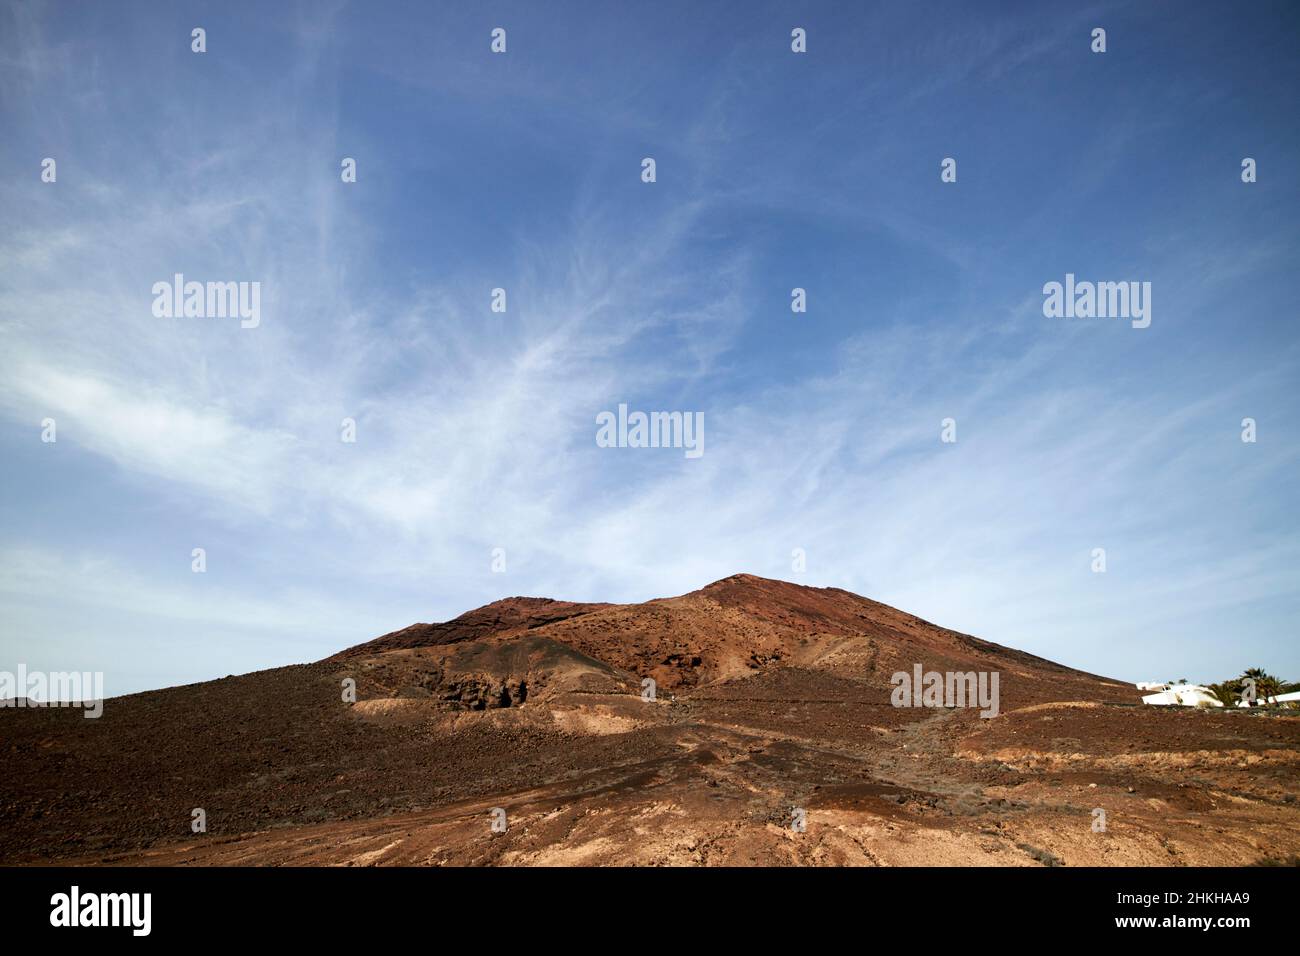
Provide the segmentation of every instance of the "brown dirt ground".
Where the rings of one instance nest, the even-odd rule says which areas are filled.
[[[0,788],[0,864],[313,865],[735,865],[1242,865],[1300,855],[1300,719],[1282,714],[1143,708],[1133,688],[941,628],[849,593],[737,576],[682,597],[622,607],[512,598],[441,625],[414,625],[321,662],[108,700],[98,721],[69,708],[0,710],[5,773]],[[900,709],[889,705],[889,674],[917,662],[932,670],[999,670],[1002,713],[988,720],[967,709]],[[357,680],[358,704],[343,703],[339,687],[346,676]],[[208,833],[190,833],[191,809],[207,811]],[[658,701],[640,700],[641,677],[658,680]],[[506,810],[508,831],[492,833],[490,810]],[[795,808],[804,811],[804,832],[790,826]],[[1094,831],[1095,809],[1105,812],[1105,832]]]

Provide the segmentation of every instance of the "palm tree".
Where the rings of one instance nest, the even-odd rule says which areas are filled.
[[[1235,708],[1240,701],[1241,686],[1238,681],[1228,681],[1220,683],[1207,685],[1212,694],[1227,708]]]
[[[1240,681],[1247,679],[1253,679],[1258,697],[1265,701],[1281,693],[1286,682],[1270,674],[1262,668],[1250,668],[1245,671]]]
[[[1267,699],[1275,697],[1282,693],[1283,681],[1271,675],[1265,675],[1264,679],[1259,684],[1259,689],[1261,696]]]

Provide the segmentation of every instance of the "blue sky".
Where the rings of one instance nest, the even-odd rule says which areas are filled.
[[[963,631],[1117,678],[1217,680],[1254,665],[1300,679],[1296,268],[1300,87],[1295,5],[1022,3],[1018,4],[51,4],[5,3],[0,18],[0,598],[0,669],[102,670],[113,694],[309,660],[417,620],[440,620],[506,595],[633,602],[687,591],[737,571],[849,589]],[[1045,318],[1042,287],[1070,271],[1081,279],[1152,282],[1152,324]],[[635,409],[704,412],[706,453],[595,446],[595,416],[623,402]],[[261,323],[153,316],[151,286],[179,272],[198,280],[261,282]],[[808,53],[790,52],[792,28],[807,29]],[[791,313],[791,288],[807,289],[808,312]],[[489,51],[492,28],[507,29],[507,53]],[[340,181],[342,157],[357,159],[357,183]],[[1092,28],[1107,29],[1107,53],[1090,52]],[[192,28],[207,30],[207,53],[190,52]],[[944,157],[957,159],[957,183],[939,181]],[[940,442],[940,421],[957,420],[957,443]],[[489,310],[492,288],[507,289],[507,312]],[[1258,182],[1241,182],[1242,158],[1258,161]],[[342,418],[357,420],[357,442],[340,442]],[[207,573],[191,572],[192,548],[207,550]],[[1258,441],[1240,441],[1244,417],[1257,419]],[[41,182],[42,158],[57,160],[57,182]],[[640,180],[645,156],[657,160],[657,182]],[[40,441],[44,418],[57,421],[57,442]],[[491,549],[505,548],[506,572],[492,572]],[[1091,571],[1096,547],[1106,548],[1106,574]]]

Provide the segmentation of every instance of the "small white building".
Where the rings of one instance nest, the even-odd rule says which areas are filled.
[[[1200,685],[1188,684],[1171,684],[1148,682],[1140,682],[1135,686],[1140,690],[1158,691],[1142,697],[1143,704],[1159,706],[1198,706],[1223,707],[1223,703],[1218,699],[1210,689]]]
[[[1300,701],[1300,691],[1298,691],[1259,699],[1258,705],[1270,705],[1284,703],[1296,702]],[[1246,707],[1251,705],[1244,701],[1237,703],[1237,707]]]

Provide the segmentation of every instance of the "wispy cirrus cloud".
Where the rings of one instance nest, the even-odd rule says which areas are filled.
[[[24,600],[21,624],[0,635],[0,665],[46,647],[70,655],[113,652],[121,690],[160,682],[148,650],[182,620],[187,640],[232,648],[230,662],[174,671],[189,678],[317,656],[417,619],[443,618],[509,593],[633,601],[687,590],[739,570],[849,588],[952,626],[1093,670],[1138,678],[1189,652],[1208,679],[1250,661],[1294,660],[1285,632],[1300,595],[1293,576],[1296,338],[1279,319],[1289,300],[1276,266],[1297,248],[1295,228],[1227,194],[1208,194],[1224,229],[1256,230],[1250,253],[1228,263],[1197,221],[1152,203],[1124,181],[1140,136],[1096,122],[1089,169],[1048,138],[1019,146],[1059,177],[1021,182],[956,93],[972,84],[1080,82],[1061,66],[1077,14],[1027,46],[1000,25],[944,28],[976,39],[949,76],[914,72],[954,41],[923,37],[897,78],[835,54],[794,75],[782,39],[748,26],[712,61],[648,28],[628,67],[603,47],[585,67],[525,9],[512,15],[512,51],[501,64],[445,23],[438,62],[424,73],[420,26],[391,58],[392,36],[349,6],[318,23],[216,18],[206,60],[180,50],[147,65],[189,28],[165,18],[115,40],[115,58],[86,56],[107,41],[55,7],[29,15],[0,45],[0,85],[15,132],[0,155],[19,175],[0,182],[0,199],[18,226],[0,238],[0,436],[10,461],[1,587]],[[1147,331],[1044,320],[1038,288],[1063,270],[1119,267],[1155,279],[1157,318]],[[618,404],[705,412],[706,455],[595,447],[595,415]],[[192,278],[261,281],[264,319],[256,330],[218,319],[155,319],[149,289],[179,271]],[[959,192],[940,192],[932,131],[907,122],[889,137],[849,119],[910,101],[961,146]],[[48,145],[19,103],[36,96],[60,105],[64,140]],[[1216,320],[1221,301],[1238,301],[1273,332],[1268,346]],[[1033,98],[1005,124],[1058,120]],[[39,183],[36,163],[48,151],[59,153],[58,185]],[[661,158],[659,183],[638,181],[643,155]],[[809,287],[810,312],[790,313],[791,287]],[[1239,421],[1260,418],[1261,442],[1242,444]],[[1160,124],[1167,149],[1187,149],[1177,124]],[[1002,212],[1042,187],[1034,215]],[[341,157],[358,157],[358,183],[340,183]],[[210,572],[190,572],[190,547],[207,548]],[[39,422],[57,419],[58,444],[39,445]],[[1092,548],[1107,548],[1109,572],[1090,572]],[[507,288],[507,312],[489,310],[490,289]],[[958,443],[940,443],[940,421],[956,419]],[[489,571],[493,547],[507,550],[507,574]],[[356,419],[357,443],[339,441],[343,418]],[[1214,640],[1228,621],[1238,630],[1231,648]],[[792,570],[791,549],[807,552],[807,572]],[[579,36],[616,28],[597,17]],[[810,20],[817,43],[834,25]]]

